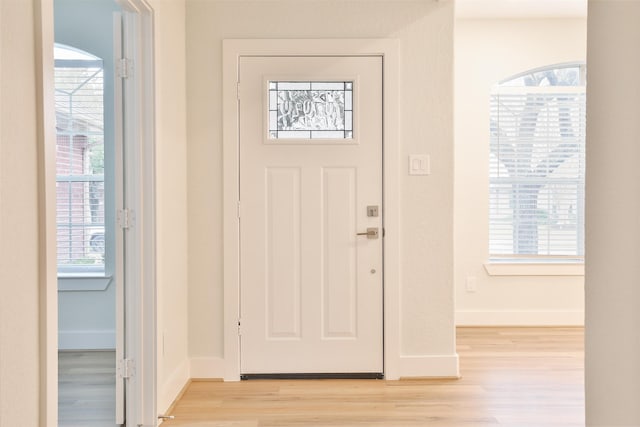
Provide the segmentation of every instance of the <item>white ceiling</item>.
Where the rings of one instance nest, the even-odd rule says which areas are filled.
[[[456,18],[541,18],[564,17],[587,17],[587,0],[456,0]]]

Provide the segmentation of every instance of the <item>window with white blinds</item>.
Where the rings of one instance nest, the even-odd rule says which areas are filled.
[[[104,79],[102,60],[90,54],[70,47],[56,44],[54,54],[55,63],[54,82],[55,87],[57,176],[57,249],[58,271],[63,272],[103,272],[105,259],[104,160]]]
[[[562,261],[582,261],[584,252],[584,212],[586,101],[584,64],[564,64],[529,71],[504,81],[495,87],[490,100],[490,157],[489,244],[490,256],[493,261],[506,261],[511,260],[539,262]]]

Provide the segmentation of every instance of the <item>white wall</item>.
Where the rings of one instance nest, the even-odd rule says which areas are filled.
[[[153,0],[149,2],[154,11],[155,48],[156,146],[156,224],[157,228],[156,241],[157,266],[158,372],[158,413],[164,413],[190,376],[187,352],[188,348],[187,311],[188,280],[187,263],[188,256],[187,235],[187,167],[186,114],[185,3],[181,0]]]
[[[0,427],[28,427],[37,426],[39,422],[39,377],[40,373],[39,354],[39,318],[38,195],[36,89],[34,22],[34,1],[20,0],[0,0],[0,385]]]
[[[460,19],[456,20],[455,39],[455,254],[456,322],[460,325],[577,325],[583,323],[584,313],[583,276],[489,276],[484,267],[488,259],[488,226],[489,96],[492,86],[501,80],[523,71],[547,65],[575,61],[586,61],[586,18],[541,19]],[[466,292],[466,277],[474,277],[477,282],[477,293]]]
[[[401,50],[400,77],[400,151],[401,273],[400,353],[416,363],[408,372],[415,375],[428,372],[431,355],[455,358],[453,314],[452,206],[453,200],[452,81],[453,5],[451,1],[350,1],[341,2],[325,1],[221,1],[187,0],[188,157],[189,255],[189,352],[194,359],[193,376],[222,376],[219,367],[223,353],[222,210],[222,114],[221,57],[222,39],[231,38],[398,38]],[[430,153],[432,173],[429,177],[408,177],[406,171],[409,153]]]
[[[640,169],[637,162],[640,157],[640,91],[640,50],[636,47],[640,36],[640,1],[591,0],[589,5],[588,58],[588,81],[586,231],[586,420],[588,426],[640,426],[640,333],[639,287],[640,267]]]

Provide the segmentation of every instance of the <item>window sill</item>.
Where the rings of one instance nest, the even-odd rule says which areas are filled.
[[[492,262],[483,264],[486,271],[490,276],[584,276],[584,263],[537,263]]]
[[[103,274],[81,273],[62,273],[58,275],[58,292],[65,292],[90,291],[105,291],[110,285],[112,280],[112,276],[106,276]]]

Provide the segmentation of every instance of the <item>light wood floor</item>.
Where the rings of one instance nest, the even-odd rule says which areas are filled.
[[[58,385],[59,397],[58,407],[59,413],[58,427],[115,427],[115,351],[64,351],[59,353],[58,361],[59,371]]]
[[[368,380],[256,380],[233,383],[211,382],[192,382],[173,410],[174,420],[163,423],[163,427],[343,426],[416,426],[480,427],[485,426],[537,427],[584,426],[583,366],[584,362],[583,330],[579,328],[458,328],[458,343],[462,378],[458,380],[414,380],[392,381]]]

